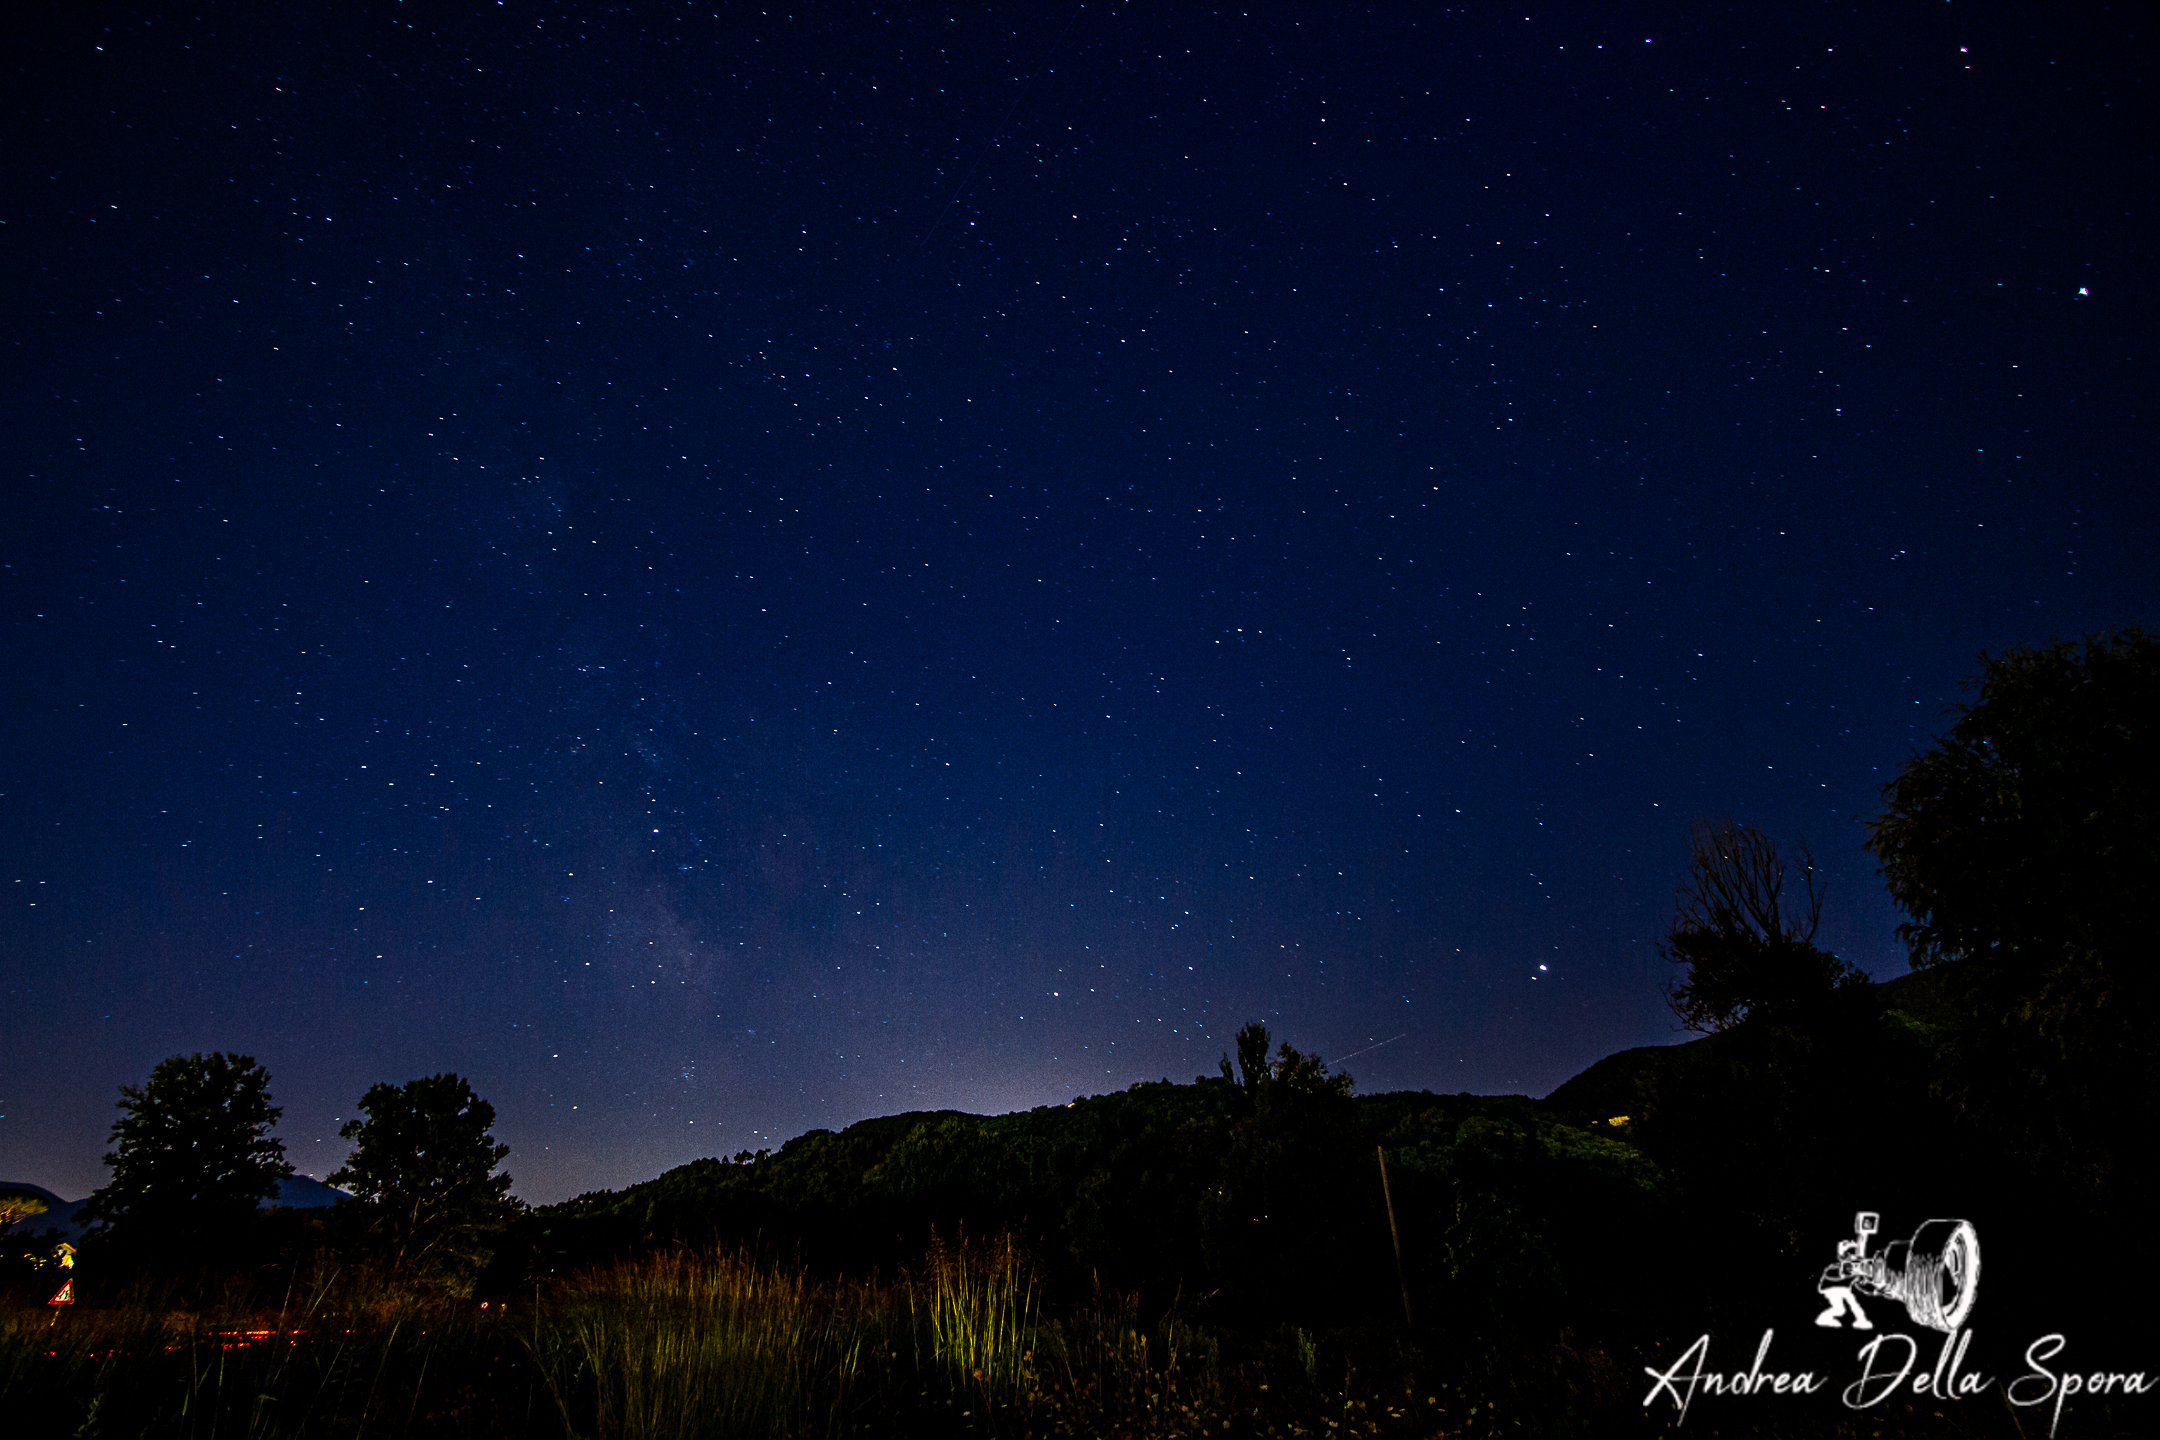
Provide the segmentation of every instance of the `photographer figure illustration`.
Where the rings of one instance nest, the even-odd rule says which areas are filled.
[[[1850,1311],[1852,1328],[1866,1331],[1874,1328],[1854,1292],[1856,1287],[1865,1288],[1869,1294],[1876,1294],[1869,1267],[1879,1264],[1879,1257],[1871,1263],[1864,1254],[1868,1240],[1879,1228],[1879,1213],[1859,1212],[1855,1219],[1856,1238],[1838,1242],[1836,1261],[1825,1268],[1818,1282],[1818,1290],[1828,1301],[1828,1308],[1816,1317],[1815,1324],[1828,1328],[1842,1328],[1844,1314]]]
[[[1869,1238],[1880,1230],[1879,1213],[1859,1212],[1855,1218],[1855,1239],[1838,1242],[1837,1260],[1822,1272],[1817,1289],[1829,1303],[1814,1323],[1827,1328],[1840,1328],[1848,1311],[1854,1329],[1866,1330],[1874,1328],[1860,1302],[1861,1295],[1901,1302],[1914,1323],[1951,1334],[1963,1324],[1976,1301],[1980,1262],[1977,1232],[1963,1219],[1931,1219],[1920,1226],[1909,1241],[1893,1241],[1872,1257],[1866,1254]]]

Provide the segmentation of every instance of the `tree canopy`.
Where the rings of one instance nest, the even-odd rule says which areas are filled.
[[[47,1212],[49,1207],[43,1198],[25,1191],[15,1190],[0,1190],[0,1231],[4,1231],[17,1224]]]
[[[1668,1003],[1686,1027],[1699,1032],[1724,1031],[1753,1015],[1789,1013],[1833,991],[1865,980],[1860,971],[1813,944],[1823,901],[1811,855],[1804,844],[1796,848],[1801,894],[1786,896],[1787,866],[1775,843],[1763,831],[1727,820],[1697,820],[1689,834],[1689,872],[1679,891],[1675,917],[1661,953],[1687,972],[1668,989]]]
[[[2127,1178],[2143,1170],[2116,1116],[2150,1112],[2160,1065],[2154,1033],[2154,969],[2143,909],[2160,862],[2160,646],[2142,628],[1982,658],[1975,694],[1937,744],[1911,757],[1883,790],[1885,810],[1871,822],[1869,841],[1893,897],[1911,919],[1901,928],[1914,968],[1938,972],[1956,1014],[1944,1044],[1942,1088],[1969,1118],[2002,1136],[2014,1154],[2084,1186],[2103,1202],[2130,1204]]]
[[[1269,1056],[1270,1033],[1265,1023],[1254,1021],[1240,1028],[1236,1035],[1237,1059],[1235,1072],[1227,1052],[1220,1061],[1220,1076],[1251,1097],[1274,1091],[1348,1096],[1356,1084],[1349,1072],[1332,1073],[1319,1055],[1300,1052],[1285,1041],[1281,1043],[1272,1061]]]
[[[1934,746],[1910,758],[1884,789],[1885,811],[1871,822],[1869,842],[1894,898],[1912,919],[1901,929],[1916,969],[1963,957],[2047,964],[2064,950],[2118,951],[2142,930],[2141,905],[2160,866],[2160,808],[2160,642],[2135,627],[2113,634],[1981,657],[1981,674],[1966,685],[1978,694]]]
[[[328,1182],[349,1189],[391,1269],[462,1289],[490,1254],[485,1240],[515,1218],[521,1207],[507,1195],[513,1179],[494,1170],[510,1151],[490,1134],[496,1111],[461,1076],[447,1072],[396,1085],[381,1082],[369,1088],[358,1105],[363,1117],[341,1127],[340,1136],[357,1142],[353,1154]]]
[[[261,1202],[277,1194],[277,1181],[294,1173],[280,1141],[269,1133],[282,1112],[270,1102],[268,1073],[250,1056],[217,1052],[170,1057],[156,1064],[143,1087],[122,1086],[121,1113],[110,1134],[115,1148],[103,1158],[114,1174],[86,1203],[86,1216],[102,1219],[115,1235],[142,1239],[207,1240],[247,1222]]]

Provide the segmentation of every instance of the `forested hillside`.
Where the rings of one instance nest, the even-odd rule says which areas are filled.
[[[539,1247],[556,1265],[586,1263],[657,1243],[749,1243],[837,1272],[902,1263],[937,1233],[1025,1235],[1056,1290],[1079,1296],[1101,1286],[1240,1320],[1342,1325],[1400,1314],[1401,1301],[1379,1159],[1384,1151],[1411,1296],[1456,1309],[1466,1293],[1497,1299],[1531,1286],[1548,1308],[1560,1295],[1594,1306],[1631,1285],[1625,1265],[1590,1264],[1673,1200],[1660,1167],[1627,1138],[1630,1128],[1522,1098],[1408,1092],[1356,1097],[1343,1087],[1276,1072],[1246,1084],[1207,1076],[1185,1085],[1164,1081],[1013,1115],[905,1114],[800,1136],[770,1155],[695,1162],[622,1192],[587,1195],[535,1215]]]

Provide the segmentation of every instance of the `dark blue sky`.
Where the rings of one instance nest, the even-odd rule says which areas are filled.
[[[2152,617],[2150,14],[2101,6],[1706,7],[541,7],[512,4],[39,8],[13,18],[3,145],[6,730],[0,736],[0,1172],[77,1195],[97,1184],[116,1090],[174,1051],[245,1050],[270,1068],[292,1159],[318,1177],[343,1158],[335,1127],[367,1084],[454,1068],[496,1104],[521,1194],[541,1201],[901,1108],[1008,1109],[1208,1070],[1245,1019],[1350,1065],[1362,1088],[1543,1092],[1611,1050],[1675,1038],[1658,953],[1692,817],[1723,812],[1812,846],[1831,879],[1824,938],[1879,977],[1904,968],[1859,821],[1989,650]]]

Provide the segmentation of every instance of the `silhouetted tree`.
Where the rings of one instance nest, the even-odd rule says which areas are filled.
[[[1902,928],[1915,968],[1970,957],[2046,969],[2066,950],[2115,951],[2151,927],[2145,909],[2160,857],[2160,753],[2160,643],[2139,628],[2087,640],[1981,657],[1982,675],[1964,684],[1979,693],[1935,746],[1910,758],[1883,790],[1886,809],[1870,823],[1870,842],[1893,896],[1913,919]]]
[[[496,1113],[461,1076],[448,1072],[397,1085],[377,1083],[358,1102],[363,1118],[343,1125],[339,1135],[356,1142],[353,1154],[327,1181],[352,1192],[359,1218],[393,1272],[463,1293],[491,1255],[487,1240],[510,1223],[522,1208],[508,1196],[511,1176],[493,1172],[510,1151],[489,1133]]]
[[[1223,1304],[1246,1315],[1292,1313],[1307,1305],[1342,1303],[1343,1246],[1384,1237],[1384,1228],[1342,1227],[1343,1175],[1362,1172],[1362,1161],[1370,1156],[1356,1130],[1349,1074],[1332,1075],[1318,1054],[1305,1054],[1283,1041],[1270,1059],[1267,1026],[1254,1021],[1238,1031],[1239,1096],[1234,1123],[1222,1130],[1188,1132],[1184,1144],[1205,1134],[1215,1150],[1197,1197],[1203,1253]],[[1377,1202],[1377,1185],[1368,1197],[1361,1187],[1352,1193]]]
[[[1318,1053],[1304,1054],[1283,1041],[1268,1073],[1273,1085],[1294,1092],[1348,1097],[1354,1087],[1354,1077],[1347,1071],[1331,1073]]]
[[[1802,893],[1792,905],[1785,895],[1787,867],[1774,842],[1757,828],[1704,819],[1691,826],[1689,873],[1679,892],[1676,915],[1660,953],[1688,972],[1668,989],[1668,1004],[1686,1027],[1699,1032],[1722,1031],[1753,1015],[1789,1013],[1864,978],[1857,970],[1812,943],[1820,921],[1822,895],[1808,849],[1797,847]]]
[[[1230,1056],[1226,1052],[1218,1066],[1223,1079],[1238,1085],[1248,1096],[1258,1095],[1271,1081],[1297,1091],[1349,1095],[1355,1081],[1347,1071],[1331,1075],[1325,1062],[1316,1054],[1301,1053],[1284,1041],[1271,1061],[1268,1050],[1272,1037],[1265,1023],[1254,1021],[1242,1027],[1236,1034],[1237,1070],[1234,1076]]]
[[[1220,1073],[1223,1079],[1239,1086],[1249,1097],[1270,1074],[1269,1054],[1270,1032],[1264,1023],[1255,1020],[1240,1028],[1235,1037],[1237,1067],[1234,1075],[1230,1055],[1225,1053],[1220,1062]]]
[[[47,1202],[39,1196],[24,1191],[10,1190],[0,1190],[0,1231],[4,1231],[15,1225],[47,1212],[48,1208]]]
[[[280,1142],[269,1133],[282,1111],[270,1102],[267,1073],[252,1057],[216,1052],[169,1057],[155,1065],[144,1087],[122,1086],[121,1115],[110,1133],[115,1149],[104,1157],[114,1175],[87,1200],[82,1216],[103,1220],[112,1237],[142,1245],[200,1246],[231,1238],[277,1190],[277,1181],[293,1174]]]
[[[2130,1174],[2123,1114],[2149,1113],[2156,1098],[2155,979],[2148,907],[2160,869],[2160,642],[2136,627],[2111,634],[1982,657],[1975,698],[1934,746],[1912,757],[1884,788],[1885,811],[1871,822],[1869,843],[1893,897],[1912,919],[1901,928],[1914,968],[1934,971],[1953,1005],[1940,1082],[1948,1099],[2050,1174],[2078,1178],[2102,1195]]]

